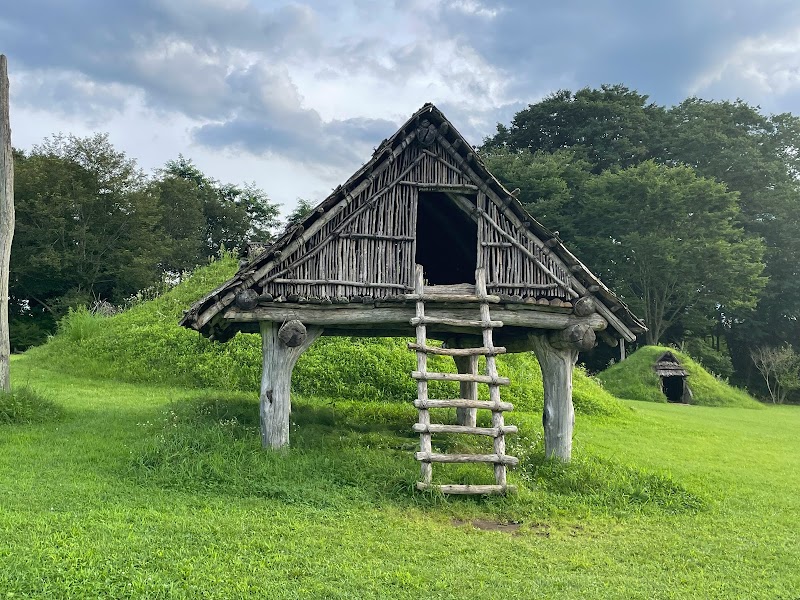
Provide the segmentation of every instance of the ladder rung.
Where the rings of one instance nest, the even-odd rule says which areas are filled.
[[[485,329],[503,327],[503,321],[491,320],[486,321],[480,320],[475,320],[457,319],[438,317],[415,317],[409,320],[412,326],[433,324],[437,324],[458,327],[482,328]]]
[[[511,466],[518,465],[519,459],[513,456],[493,454],[480,455],[476,454],[447,454],[428,452],[416,452],[415,455],[416,460],[424,462],[453,463],[486,463],[501,464]]]
[[[497,347],[489,348],[485,347],[469,348],[448,348],[424,345],[413,343],[408,343],[408,349],[423,352],[427,354],[431,354],[449,356],[494,356],[506,353],[506,347]]]
[[[471,494],[478,495],[516,493],[517,489],[516,486],[490,485],[448,484],[441,485],[417,482],[416,487],[419,491],[432,490],[437,490],[442,493],[467,495]]]
[[[510,378],[502,377],[494,377],[486,375],[427,372],[412,371],[411,378],[418,380],[430,380],[443,381],[484,383],[498,385],[510,385]]]
[[[431,399],[425,400],[415,399],[414,406],[421,409],[440,408],[468,408],[485,409],[495,411],[513,411],[513,404],[506,402],[495,403],[490,401],[486,401],[466,399]]]
[[[412,428],[416,433],[452,433],[459,434],[480,435],[492,437],[497,437],[507,434],[515,434],[519,431],[516,425],[508,425],[497,427],[477,427],[447,424],[429,424],[415,423]]]

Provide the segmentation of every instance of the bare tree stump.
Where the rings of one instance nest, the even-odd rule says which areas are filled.
[[[264,448],[281,448],[289,445],[289,430],[291,406],[290,392],[292,371],[301,354],[321,335],[323,329],[316,327],[303,328],[306,336],[297,346],[287,346],[280,336],[278,324],[270,321],[260,323],[263,352],[263,367],[260,398],[260,417],[262,444]]]
[[[9,113],[9,83],[7,75],[7,58],[0,54],[0,390],[6,391],[10,390],[9,368],[10,348],[8,317],[9,285],[9,267],[15,217],[13,195],[13,162]]]
[[[578,352],[576,348],[557,348],[552,345],[546,334],[529,336],[542,370],[544,390],[543,426],[545,437],[545,458],[555,458],[564,462],[569,462],[571,458],[572,442],[574,423],[574,410],[572,400],[572,386],[573,368],[577,360]]]

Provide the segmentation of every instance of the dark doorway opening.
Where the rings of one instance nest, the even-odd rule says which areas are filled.
[[[662,389],[669,402],[678,403],[682,403],[684,396],[684,377],[680,376],[669,376],[667,377],[662,377]]]
[[[463,283],[475,284],[475,271],[477,263],[477,223],[443,192],[420,192],[418,200],[416,239],[416,262],[423,266],[425,279],[432,285],[447,285]]]

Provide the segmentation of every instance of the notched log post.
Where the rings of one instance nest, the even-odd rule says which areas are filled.
[[[292,371],[301,354],[323,333],[320,327],[306,327],[299,321],[293,320],[281,325],[271,321],[264,321],[260,323],[263,351],[263,367],[260,397],[260,418],[262,441],[262,446],[266,448],[281,448],[289,445],[289,428],[291,407],[290,392]]]
[[[467,356],[452,356],[459,374],[478,374],[478,355],[469,355]],[[458,425],[475,427],[477,422],[477,409],[473,408],[462,408],[460,407],[456,409],[456,421]],[[470,381],[460,382],[460,398],[467,400],[478,400],[478,383]],[[470,344],[470,340],[459,338],[451,338],[444,344],[448,348],[461,349],[474,347],[478,345],[477,343]]]
[[[554,458],[567,462],[571,460],[572,440],[574,425],[574,409],[572,401],[572,386],[573,369],[578,357],[579,347],[571,340],[585,340],[584,344],[589,343],[584,332],[570,332],[570,328],[549,335],[545,333],[529,336],[541,368],[544,390],[543,426],[545,437],[545,458]]]

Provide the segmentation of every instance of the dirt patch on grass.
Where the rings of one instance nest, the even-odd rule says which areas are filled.
[[[455,518],[451,520],[452,525],[457,527],[469,524],[475,528],[485,531],[497,531],[514,534],[518,532],[522,523],[513,521],[507,522],[502,522],[485,519],[474,519],[470,521]]]

